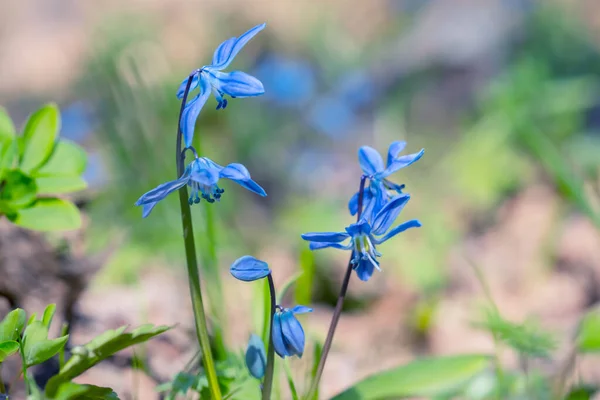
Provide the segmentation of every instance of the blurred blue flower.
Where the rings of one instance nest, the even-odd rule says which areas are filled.
[[[265,96],[279,105],[290,107],[299,106],[307,103],[312,99],[315,89],[315,78],[314,67],[308,62],[304,60],[285,58],[277,54],[272,54],[265,58],[259,65],[257,69],[257,74],[261,76],[263,83],[270,89]]]
[[[233,163],[224,167],[217,164],[211,160],[205,157],[200,157],[191,162],[186,168],[183,174],[179,179],[162,184],[146,193],[139,198],[135,204],[137,206],[143,206],[143,218],[147,217],[157,203],[173,192],[179,189],[187,184],[192,188],[189,199],[189,204],[200,203],[200,192],[202,198],[211,203],[219,200],[224,191],[217,184],[220,178],[224,178],[232,180],[245,188],[262,196],[266,196],[264,189],[251,179],[249,172],[244,165],[237,163]]]
[[[395,196],[402,193],[403,185],[398,185],[386,179],[391,174],[419,160],[424,155],[424,149],[416,153],[402,156],[398,155],[405,149],[406,141],[396,141],[390,144],[388,151],[387,165],[384,166],[383,160],[380,154],[374,149],[368,146],[364,146],[359,149],[358,154],[359,163],[364,174],[370,181],[369,186],[364,190],[363,205],[363,214],[367,219],[378,211]],[[348,205],[351,215],[355,215],[358,210],[358,199],[359,193],[357,192],[350,200]]]
[[[244,281],[252,281],[264,278],[270,274],[270,271],[267,263],[248,255],[238,258],[231,266],[229,271],[236,279]]]
[[[296,319],[295,314],[299,314],[312,312],[311,308],[298,305],[291,309],[278,307],[273,317],[272,328],[272,338],[275,351],[281,358],[296,355],[301,358],[304,352],[305,340],[305,334],[300,322]]]
[[[417,220],[411,220],[403,223],[390,230],[395,220],[410,198],[409,194],[403,194],[397,196],[387,203],[374,217],[371,223],[363,218],[358,222],[347,227],[345,232],[335,232],[307,233],[302,235],[303,239],[309,241],[311,251],[330,247],[347,250],[352,250],[352,257],[351,262],[360,280],[366,281],[371,277],[375,269],[380,270],[377,258],[381,256],[375,247],[409,228],[420,227],[421,223]],[[348,244],[341,244],[347,239],[351,239]]]
[[[313,128],[318,130],[333,138],[339,138],[347,133],[356,122],[357,118],[347,102],[341,97],[333,95],[327,95],[321,97],[315,101],[307,115],[308,122]]]
[[[247,349],[245,355],[245,359],[246,365],[250,373],[250,375],[257,379],[262,379],[265,373],[266,365],[267,364],[265,347],[263,342],[261,338],[255,334],[251,334]]]
[[[199,87],[200,91],[196,97],[187,103],[183,112],[180,125],[186,147],[191,146],[194,132],[195,123],[200,112],[212,91],[218,102],[217,109],[226,108],[228,102],[223,96],[228,95],[234,98],[241,98],[261,95],[265,92],[263,85],[257,78],[240,71],[226,72],[219,72],[228,66],[239,52],[251,39],[266,26],[265,22],[249,30],[238,38],[233,37],[223,42],[214,52],[212,64],[195,71],[191,74],[192,80],[189,91]],[[177,92],[177,97],[182,99],[189,77],[185,77]]]

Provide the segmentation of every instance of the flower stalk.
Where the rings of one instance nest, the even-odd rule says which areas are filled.
[[[211,349],[206,317],[202,296],[196,251],[194,242],[194,238],[190,206],[188,202],[188,195],[187,186],[185,185],[178,190],[179,194],[181,211],[183,232],[187,269],[197,337],[202,353],[202,358],[208,382],[212,400],[218,400],[222,399]],[[184,152],[181,148],[182,142],[182,134],[180,123],[190,89],[193,76],[189,76],[183,96],[182,100],[180,113],[178,121],[176,151],[177,177],[182,176],[184,169]]]
[[[306,399],[311,400],[315,398],[318,391],[319,383],[322,375],[329,351],[330,351],[333,339],[341,314],[354,264],[352,263],[353,255],[351,255],[344,277],[338,298],[327,335],[314,379],[308,392]],[[360,221],[362,215],[366,176],[362,174],[359,188],[358,197],[357,222]]]
[[[274,356],[275,352],[273,342],[273,319],[276,307],[276,294],[273,279],[271,274],[268,274],[268,280],[271,306],[270,309],[270,315],[269,320],[270,322],[268,346],[267,353],[267,364],[262,390],[262,400],[270,400],[271,396],[273,376],[274,372],[274,363],[275,359]]]

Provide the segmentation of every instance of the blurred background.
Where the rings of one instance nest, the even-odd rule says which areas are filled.
[[[133,203],[141,194],[176,175],[173,152],[179,103],[174,92],[188,72],[209,63],[219,43],[265,21],[268,27],[246,46],[229,69],[249,72],[265,83],[265,96],[231,101],[226,111],[215,111],[216,101],[210,98],[196,128],[196,148],[220,164],[242,162],[270,195],[263,199],[229,182],[220,205],[193,207],[200,259],[217,261],[224,288],[223,303],[210,305],[227,313],[226,343],[242,350],[254,325],[251,304],[254,289],[229,277],[228,265],[239,256],[250,253],[268,262],[279,285],[300,270],[305,272],[285,302],[311,303],[316,312],[302,319],[311,342],[324,340],[348,255],[332,249],[311,254],[299,234],[310,231],[339,231],[352,222],[346,203],[358,186],[357,149],[368,144],[384,154],[392,140],[406,140],[409,154],[426,148],[424,159],[394,175],[392,180],[406,184],[412,199],[399,219],[419,218],[423,226],[381,246],[383,270],[366,283],[354,279],[324,375],[322,397],[336,393],[362,377],[426,354],[493,351],[492,339],[473,325],[488,300],[475,272],[479,270],[503,316],[514,321],[533,319],[557,337],[556,357],[560,360],[583,312],[600,301],[600,175],[600,3],[593,0],[518,0],[224,1],[144,0],[89,2],[69,0],[3,1],[0,7],[0,102],[19,125],[40,105],[53,100],[62,107],[63,136],[82,144],[89,153],[88,189],[75,197],[87,218],[81,232],[43,236],[20,232],[0,220],[0,269],[13,288],[11,302],[40,311],[49,300],[63,305],[76,344],[106,329],[129,323],[179,324],[177,328],[143,350],[147,374],[134,373],[127,359],[108,362],[86,374],[86,383],[109,384],[124,398],[155,399],[154,387],[184,367],[194,353],[193,324],[188,295],[177,196],[168,197],[145,221]],[[577,368],[585,380],[600,381],[599,359],[584,359]],[[208,234],[216,236],[217,252],[205,245]],[[296,374],[302,374],[303,362],[294,362]],[[506,353],[506,363],[517,363]]]

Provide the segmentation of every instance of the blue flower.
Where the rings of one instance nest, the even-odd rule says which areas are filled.
[[[139,198],[135,204],[137,206],[143,206],[143,218],[147,217],[157,203],[171,193],[179,189],[187,184],[191,189],[189,200],[189,204],[200,203],[200,197],[211,203],[219,201],[224,191],[217,184],[220,178],[230,179],[245,188],[262,196],[266,196],[264,189],[251,179],[249,172],[244,165],[237,163],[232,163],[224,167],[217,164],[211,160],[205,157],[200,157],[191,162],[186,168],[183,174],[179,179],[162,184],[146,193]]]
[[[399,155],[406,146],[406,142],[402,141],[394,141],[389,147],[388,152],[387,165],[384,166],[383,160],[379,153],[373,148],[368,146],[364,146],[360,148],[358,153],[359,163],[364,174],[369,178],[370,182],[369,186],[365,188],[363,200],[363,215],[370,216],[377,212],[397,194],[402,194],[403,185],[398,185],[386,179],[391,174],[401,169],[410,165],[420,159],[424,153],[424,148],[417,153],[401,156]],[[350,200],[348,205],[351,215],[355,215],[358,210],[358,199],[359,193],[357,192]]]
[[[240,71],[235,71],[227,73],[221,71],[228,67],[240,50],[259,32],[266,27],[265,22],[249,30],[238,38],[233,37],[223,42],[214,52],[212,63],[197,70],[192,73],[192,80],[189,91],[199,87],[200,91],[196,97],[187,103],[183,112],[180,125],[186,147],[191,147],[196,119],[212,91],[218,102],[217,110],[226,108],[228,102],[223,96],[228,95],[234,98],[240,98],[258,96],[264,93],[264,86],[257,78]],[[182,99],[189,77],[185,77],[177,92],[177,97]]]
[[[304,351],[305,341],[305,334],[300,322],[296,319],[295,314],[299,314],[312,312],[311,308],[298,305],[291,309],[278,307],[273,317],[272,326],[272,338],[275,351],[281,358],[296,355],[301,358]]]
[[[250,373],[250,375],[257,379],[262,379],[265,373],[266,365],[267,364],[266,357],[266,353],[264,345],[262,339],[255,334],[252,334],[249,341],[247,349],[245,355],[245,359],[246,365]]]
[[[411,220],[403,223],[390,230],[395,220],[410,198],[409,194],[403,194],[395,197],[384,206],[373,218],[371,223],[364,218],[346,228],[345,232],[334,232],[312,233],[303,234],[302,238],[310,242],[310,250],[316,250],[329,247],[347,250],[352,250],[352,257],[351,262],[360,280],[366,281],[371,277],[375,269],[380,270],[377,258],[381,256],[375,247],[409,228],[420,227],[421,223],[417,220]],[[349,244],[342,244],[346,239],[350,239]]]
[[[248,282],[264,278],[270,274],[270,271],[267,263],[248,255],[238,258],[231,266],[230,271],[231,273],[236,279]]]

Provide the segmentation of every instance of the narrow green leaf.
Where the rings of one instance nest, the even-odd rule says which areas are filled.
[[[323,345],[319,342],[314,341],[314,349],[313,354],[312,365],[310,369],[310,375],[308,380],[309,384],[308,383],[307,388],[311,387],[314,380],[315,380],[318,368],[319,362],[320,361],[323,349]],[[309,400],[318,400],[319,396],[319,392],[318,387],[312,399],[306,399]]]
[[[302,273],[296,284],[295,293],[295,304],[310,304],[311,302],[313,280],[314,278],[316,265],[314,258],[314,253],[308,247],[304,247],[301,252],[300,257],[300,265]]]
[[[293,284],[297,282],[299,278],[303,275],[303,274],[302,270],[291,277],[283,284],[279,290],[279,294],[278,292],[277,297],[276,304],[281,304]],[[308,303],[296,303],[299,304],[310,304]]]
[[[0,324],[0,341],[5,341],[16,340],[20,338],[21,334],[25,325],[26,319],[26,312],[22,309],[18,308],[13,310],[6,315]]]
[[[15,128],[13,123],[10,117],[4,108],[0,106],[0,142],[9,140],[13,140],[15,136]]]
[[[86,188],[87,184],[85,180],[78,176],[42,176],[35,179],[37,187],[37,193],[41,195],[69,193],[82,190]]]
[[[35,201],[37,188],[34,179],[30,177],[18,170],[11,170],[6,172],[4,179],[4,186],[0,192],[0,200],[4,203],[11,209],[16,211],[29,205]]]
[[[581,322],[577,341],[580,352],[600,352],[600,310],[592,310],[586,314]]]
[[[18,148],[16,140],[12,139],[14,140],[8,141],[0,142],[0,181],[4,179],[4,177],[8,170],[12,168],[18,155]]]
[[[39,167],[46,161],[53,151],[55,142],[60,130],[60,116],[58,108],[55,104],[48,104],[39,109],[30,116],[25,126],[22,139],[23,141],[23,156],[21,160],[20,167],[24,172],[29,172]]]
[[[1,363],[8,357],[13,354],[17,352],[19,348],[19,346],[18,342],[14,341],[3,341],[1,342],[0,343],[0,363]]]
[[[84,172],[87,162],[87,156],[85,150],[81,147],[73,142],[61,138],[56,144],[48,161],[40,168],[36,171],[34,176],[79,176]]]
[[[332,400],[371,400],[392,398],[397,399],[409,397],[431,397],[445,395],[460,389],[474,376],[489,366],[491,357],[484,355],[461,355],[436,358],[426,358],[417,360],[406,365],[373,375],[359,382],[352,387],[334,397]]]
[[[43,315],[42,321],[44,325],[48,330],[50,329],[50,325],[54,316],[56,308],[56,304],[49,304],[45,309]]]
[[[293,378],[291,370],[289,366],[288,359],[282,359],[283,363],[286,376],[286,377],[290,391],[292,398],[292,400],[299,400],[299,398]]]
[[[172,328],[165,326],[155,326],[148,324],[139,327],[130,332],[125,332],[126,327],[123,327],[105,332],[83,346],[73,350],[73,354],[58,374],[50,379],[46,387],[46,394],[51,397],[55,395],[60,385],[73,379],[81,374],[101,361],[111,356],[121,350],[139,343],[144,342]]]
[[[79,211],[75,205],[68,201],[61,199],[51,198],[38,199],[31,207],[20,210],[12,221],[14,223],[25,228],[41,231],[61,231],[78,229],[81,225],[81,217]]]

